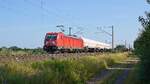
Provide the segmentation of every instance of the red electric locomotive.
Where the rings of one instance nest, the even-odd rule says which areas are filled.
[[[59,33],[55,32],[48,32],[50,33],[46,33],[44,44],[44,47],[43,48],[45,51],[53,53],[57,51],[63,52],[68,51],[66,52],[77,51],[82,50],[84,46],[83,44],[83,40],[82,39],[77,37],[64,35],[62,32],[57,32]]]

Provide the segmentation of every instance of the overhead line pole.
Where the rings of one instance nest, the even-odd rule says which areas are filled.
[[[112,43],[111,41],[112,45],[112,51],[114,51],[114,26],[110,26],[112,27],[108,27],[112,29],[112,32],[110,33],[102,29],[100,30],[103,32],[112,37]]]
[[[69,28],[69,36],[71,36],[71,32],[72,28],[70,26]]]
[[[114,52],[114,26],[112,26],[112,49]]]

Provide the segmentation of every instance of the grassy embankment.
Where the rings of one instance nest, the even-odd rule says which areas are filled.
[[[120,53],[108,54],[108,53],[106,54],[99,55],[93,56],[76,57],[72,57],[63,59],[54,58],[46,61],[39,62],[21,63],[13,62],[2,64],[0,64],[0,83],[5,84],[83,84],[90,78],[97,73],[104,69],[106,69],[108,65],[112,65],[116,63],[117,61],[121,61],[127,59],[128,53]]]

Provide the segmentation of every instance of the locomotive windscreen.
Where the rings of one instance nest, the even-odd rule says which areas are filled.
[[[57,36],[58,35],[47,35],[46,39],[49,40],[56,40]]]

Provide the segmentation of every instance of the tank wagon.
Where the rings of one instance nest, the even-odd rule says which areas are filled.
[[[48,52],[50,53],[59,52],[63,52],[61,53],[66,52],[99,52],[103,50],[110,49],[111,49],[110,45],[108,44],[97,41],[96,41],[82,37],[81,38],[79,37],[65,35],[64,33],[60,32],[48,32],[47,34],[46,32],[44,43],[43,49]]]
[[[89,39],[82,37],[83,42],[84,44],[83,43],[84,47],[84,50],[90,52],[98,52],[111,49],[111,45],[97,41]]]

